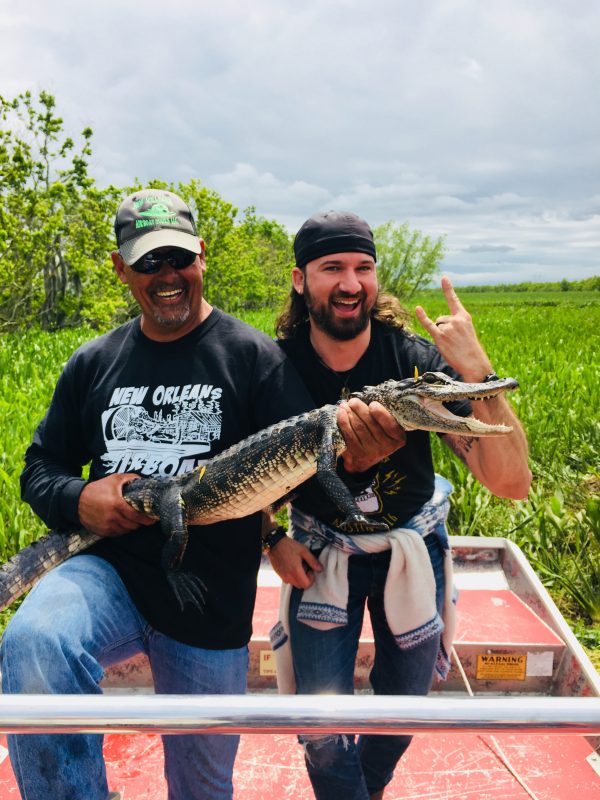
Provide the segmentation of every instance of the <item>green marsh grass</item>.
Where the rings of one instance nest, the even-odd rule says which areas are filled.
[[[527,432],[534,480],[529,498],[521,503],[498,499],[478,484],[462,464],[434,436],[434,451],[437,469],[454,483],[450,524],[451,533],[508,536],[520,545],[585,644],[600,653],[600,626],[597,615],[600,590],[600,535],[598,531],[598,506],[593,504],[600,491],[600,357],[600,299],[597,293],[554,292],[504,293],[465,293],[461,299],[473,316],[479,334],[499,375],[517,377],[521,388],[509,397]],[[2,416],[0,448],[0,558],[5,559],[40,535],[45,528],[26,505],[20,501],[18,480],[26,447],[49,402],[56,379],[72,350],[96,334],[89,330],[79,329],[50,334],[33,330],[17,335],[0,336],[0,401]],[[447,311],[441,291],[427,291],[414,301],[423,305],[431,318]],[[270,335],[274,335],[275,312],[264,310],[245,314],[246,321]],[[422,332],[416,320],[412,329]]]
[[[32,330],[18,334],[0,335],[0,416],[2,423],[0,430],[0,556],[4,560],[21,548],[29,544],[45,530],[43,525],[27,505],[19,500],[19,476],[23,466],[24,452],[30,441],[36,426],[41,420],[50,401],[56,381],[64,364],[75,348],[92,337],[93,333],[89,330],[81,328],[57,333],[50,333]]]

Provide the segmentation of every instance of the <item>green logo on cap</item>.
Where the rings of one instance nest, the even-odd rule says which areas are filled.
[[[139,215],[145,217],[160,217],[171,216],[173,212],[169,209],[165,203],[154,203],[150,208],[144,211],[139,211]]]
[[[163,196],[148,196],[133,201],[139,216],[145,218],[136,220],[135,227],[140,228],[166,224],[173,225],[178,224],[177,215],[170,207],[172,203],[170,199]],[[144,207],[149,205],[145,210],[140,210]]]

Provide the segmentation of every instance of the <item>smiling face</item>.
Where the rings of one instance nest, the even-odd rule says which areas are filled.
[[[378,288],[375,260],[369,255],[358,252],[348,252],[329,255],[314,260],[308,263],[304,269],[294,268],[292,277],[295,290],[303,294],[312,324],[333,339],[345,341],[355,338],[369,326],[370,315],[377,298]]]
[[[121,281],[128,286],[142,311],[142,330],[149,338],[159,341],[168,341],[180,338],[192,330],[205,319],[211,308],[203,297],[203,274],[206,268],[204,253],[204,245],[202,241],[202,251],[186,268],[177,270],[165,261],[158,272],[150,275],[136,272],[126,263],[118,252],[112,252],[112,258],[115,269]],[[152,251],[156,253],[171,251],[170,246]]]

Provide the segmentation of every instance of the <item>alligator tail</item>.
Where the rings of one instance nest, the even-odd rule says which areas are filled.
[[[48,571],[89,546],[99,539],[97,535],[85,530],[81,530],[68,533],[61,533],[53,531],[43,536],[29,546],[21,550],[0,568],[0,611],[8,607],[26,592]]]

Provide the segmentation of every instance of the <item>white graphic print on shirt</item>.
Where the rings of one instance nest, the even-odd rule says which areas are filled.
[[[101,456],[108,473],[135,471],[145,475],[172,476],[192,470],[197,465],[198,457],[209,452],[213,441],[221,439],[222,411],[219,401],[223,389],[209,384],[190,384],[183,386],[157,386],[150,393],[150,386],[114,388],[108,409],[102,413],[102,429],[107,451]]]

